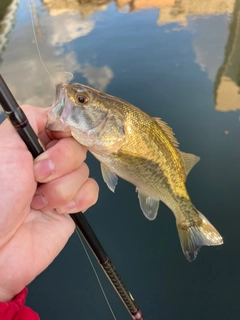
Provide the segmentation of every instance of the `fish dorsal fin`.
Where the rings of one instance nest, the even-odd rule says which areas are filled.
[[[179,144],[175,136],[174,137],[174,133],[173,130],[166,124],[168,123],[166,123],[159,118],[154,117],[153,119],[157,124],[166,134],[169,139],[175,147],[178,147]]]
[[[110,170],[109,169],[108,167],[101,163],[101,170],[103,178],[103,179],[111,191],[114,192],[115,188],[116,187],[118,178],[117,175]]]
[[[158,212],[159,204],[159,200],[156,200],[146,195],[139,190],[137,190],[138,192],[138,196],[141,209],[146,218],[150,220],[154,220],[156,217]]]
[[[193,154],[188,153],[180,152],[184,163],[185,171],[187,177],[188,174],[194,166],[200,159],[201,158]]]

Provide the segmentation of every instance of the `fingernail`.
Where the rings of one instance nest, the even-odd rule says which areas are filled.
[[[74,200],[70,201],[67,205],[56,208],[56,211],[61,214],[63,213],[67,213],[73,209],[75,208],[76,204]]]
[[[37,210],[42,209],[47,206],[48,202],[46,198],[41,194],[35,194],[32,201],[31,206],[32,208]]]
[[[41,180],[45,179],[51,175],[55,172],[55,165],[53,161],[48,159],[46,160],[41,161],[34,165],[34,173],[37,180]]]

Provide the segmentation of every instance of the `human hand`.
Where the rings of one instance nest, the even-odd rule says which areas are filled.
[[[0,126],[0,259],[0,301],[5,302],[10,300],[18,293],[49,265],[62,249],[75,229],[75,225],[72,219],[66,213],[72,213],[85,210],[96,202],[98,195],[98,186],[93,179],[88,178],[89,171],[85,161],[87,149],[72,138],[69,133],[50,132],[45,130],[47,118],[47,110],[24,105],[23,109],[26,114],[31,125],[47,149],[33,161],[32,156],[18,134],[7,119]],[[37,187],[37,182],[41,183]]]

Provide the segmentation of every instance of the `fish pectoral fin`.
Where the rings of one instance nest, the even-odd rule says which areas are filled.
[[[116,174],[111,171],[108,167],[101,163],[101,170],[103,178],[103,179],[111,191],[114,192],[115,188],[116,187],[118,178]]]
[[[156,217],[158,212],[159,204],[159,200],[156,200],[146,195],[139,190],[136,191],[138,191],[138,195],[140,206],[146,218],[150,220],[154,220]]]
[[[188,153],[180,152],[184,163],[185,171],[187,177],[188,174],[195,165],[200,159],[201,158],[193,154]]]

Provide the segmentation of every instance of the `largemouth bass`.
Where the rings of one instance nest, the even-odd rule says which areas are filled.
[[[188,261],[194,261],[201,246],[221,245],[223,241],[222,237],[207,219],[193,205],[187,192],[185,185],[187,175],[193,166],[201,159],[195,155],[182,152],[178,149],[178,143],[171,128],[159,118],[153,118],[129,103],[123,100],[78,83],[70,84],[57,84],[55,101],[49,115],[47,128],[51,130],[70,130],[73,137],[81,144],[87,146],[89,151],[100,161],[103,178],[110,189],[114,192],[117,182],[118,176],[126,180],[136,186],[141,209],[146,218],[152,220],[156,218],[160,201],[164,202],[174,213],[182,250]]]

